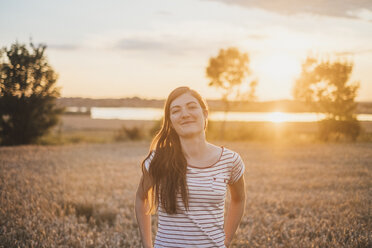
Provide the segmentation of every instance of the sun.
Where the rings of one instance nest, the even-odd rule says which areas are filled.
[[[293,53],[282,51],[278,51],[270,52],[269,50],[264,53],[258,55],[255,61],[252,60],[252,70],[258,78],[258,86],[257,91],[259,98],[263,97],[269,100],[280,99],[284,99],[291,98],[291,93],[293,86],[294,82],[301,72],[301,62],[297,55]]]
[[[284,113],[280,112],[273,112],[268,115],[268,121],[276,123],[281,123],[287,121],[287,119]]]

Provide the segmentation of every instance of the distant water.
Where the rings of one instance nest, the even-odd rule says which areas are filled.
[[[314,122],[324,118],[324,114],[310,113],[296,113],[274,112],[229,112],[226,116],[227,121],[261,122]],[[163,114],[163,109],[155,108],[145,108],[123,107],[91,107],[91,118],[96,119],[109,119],[132,120],[160,120]],[[209,120],[216,121],[220,121],[225,119],[225,113],[220,111],[215,111],[209,113]],[[372,114],[361,114],[356,117],[361,121],[372,121]],[[76,108],[66,108],[70,111],[76,111]]]

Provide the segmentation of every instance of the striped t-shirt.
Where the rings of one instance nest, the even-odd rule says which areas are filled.
[[[201,247],[205,248],[210,247],[225,247],[224,242],[225,238],[224,227],[224,208],[227,185],[235,182],[243,175],[245,166],[239,154],[222,146],[222,151],[219,160],[210,166],[202,168],[198,168],[194,166],[188,165],[186,178],[188,191],[189,203],[189,210],[186,212],[180,193],[177,196],[177,206],[180,211],[176,214],[171,215],[166,213],[162,208],[160,203],[158,209],[158,228],[154,245],[155,248],[166,247]],[[149,158],[145,161],[145,166],[148,171],[154,151]]]

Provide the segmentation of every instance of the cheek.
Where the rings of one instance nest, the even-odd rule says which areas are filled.
[[[173,115],[173,117],[171,114],[170,119],[170,123],[173,128],[177,125],[177,117]]]
[[[172,125],[176,120],[177,119],[175,115],[170,115],[170,121]]]

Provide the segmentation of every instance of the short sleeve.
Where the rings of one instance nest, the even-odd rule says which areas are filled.
[[[230,177],[229,184],[232,184],[238,181],[244,173],[245,167],[245,165],[239,154],[235,152],[233,157],[231,173]]]
[[[144,165],[147,171],[149,171],[149,168],[152,160],[155,154],[155,153],[153,150],[150,155],[150,156],[147,157],[144,162]]]

